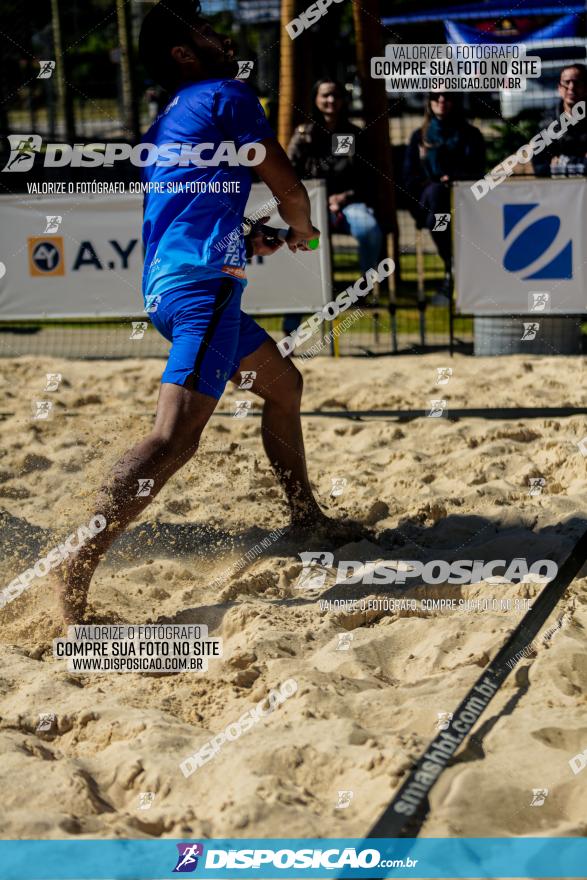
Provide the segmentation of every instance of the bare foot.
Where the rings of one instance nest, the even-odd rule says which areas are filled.
[[[60,610],[64,621],[67,625],[80,624],[84,622],[87,603],[87,596],[93,571],[78,563],[75,556],[54,570],[52,577],[52,584],[58,599]]]
[[[316,514],[292,520],[291,526],[287,533],[287,538],[297,542],[303,541],[316,543],[317,541],[340,544],[364,540],[375,541],[375,536],[372,531],[356,521],[342,519],[338,520],[329,517],[321,511]]]

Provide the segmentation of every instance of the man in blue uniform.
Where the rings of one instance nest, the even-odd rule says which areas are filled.
[[[328,521],[313,497],[306,468],[300,414],[302,378],[290,359],[282,358],[274,342],[241,308],[246,260],[242,217],[251,185],[250,165],[273,193],[289,231],[285,243],[292,251],[307,250],[306,242],[320,234],[311,224],[309,198],[268,124],[256,96],[244,82],[233,80],[238,69],[229,40],[220,36],[200,16],[199,3],[188,0],[162,0],[144,17],[139,49],[150,74],[173,96],[144,138],[145,144],[156,144],[160,161],[145,166],[143,180],[153,186],[145,196],[143,238],[145,250],[143,294],[154,325],[172,344],[159,395],[153,431],[123,456],[100,493],[94,510],[107,518],[108,527],[85,544],[61,570],[58,590],[65,621],[78,622],[83,618],[91,577],[106,549],[197,449],[200,436],[229,380],[238,383],[242,371],[256,372],[251,390],[263,399],[262,436],[264,448],[289,501],[292,522],[302,533]],[[251,253],[270,255],[282,245],[254,226],[249,237]],[[150,493],[136,493],[140,480],[149,480]]]

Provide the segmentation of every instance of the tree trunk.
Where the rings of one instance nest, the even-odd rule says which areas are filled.
[[[134,86],[131,66],[132,62],[132,48],[128,12],[128,3],[123,0],[116,0],[116,6],[120,55],[120,67],[122,102],[122,119],[126,137],[131,138],[135,143],[139,138],[139,131],[138,108],[135,101]]]
[[[73,107],[67,85],[66,64],[62,46],[63,46],[59,5],[59,0],[51,0],[51,8],[53,43],[56,65],[54,73],[55,77],[57,97],[57,120],[60,120],[64,128],[64,138],[66,142],[73,143],[75,139],[75,123],[73,111]]]
[[[395,288],[400,280],[400,257],[398,229],[394,190],[388,104],[384,80],[370,78],[370,58],[384,55],[379,0],[361,0],[361,3],[353,3],[353,14],[355,30],[357,66],[361,85],[366,131],[367,143],[371,150],[376,166],[378,203],[377,208],[377,215],[384,223],[388,236],[388,253],[394,260],[396,267],[394,275],[389,277],[390,291]]]
[[[279,105],[278,110],[278,140],[286,150],[293,133],[294,125],[294,105],[295,97],[294,78],[295,74],[294,59],[294,48],[293,41],[285,29],[285,25],[295,17],[296,11],[296,0],[281,0],[280,45]]]

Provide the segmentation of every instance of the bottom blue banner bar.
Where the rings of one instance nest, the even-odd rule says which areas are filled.
[[[587,838],[569,838],[360,839],[298,839],[102,840],[0,841],[0,880],[153,880],[187,874],[202,878],[320,878],[438,878],[587,878]]]

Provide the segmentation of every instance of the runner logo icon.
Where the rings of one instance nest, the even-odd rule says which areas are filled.
[[[353,156],[355,152],[355,142],[354,135],[350,134],[332,134],[332,155],[346,155]]]
[[[450,213],[434,213],[435,221],[432,231],[447,231],[451,218]]]
[[[42,139],[39,135],[29,134],[14,134],[8,136],[11,152],[8,160],[2,171],[19,172],[29,171],[32,167],[35,159],[36,154],[40,151],[42,143]]]
[[[548,789],[532,789],[533,793],[531,803],[530,801],[530,806],[542,806],[545,802],[545,800],[548,795]]]
[[[254,65],[253,61],[246,60],[244,61],[238,61],[238,72],[236,78],[239,79],[247,79],[252,71]]]
[[[303,567],[298,576],[295,588],[299,590],[306,590],[319,588],[324,586],[328,570],[332,568],[334,560],[334,555],[330,552],[311,551],[307,552],[300,552],[299,555],[302,561]]]
[[[51,78],[53,72],[56,66],[56,62],[53,60],[39,60],[40,69],[36,79],[47,79]]]
[[[177,863],[172,872],[179,873],[194,872],[198,863],[198,857],[203,856],[203,845],[199,843],[177,843],[178,854]]]
[[[523,334],[520,341],[531,341],[535,339],[539,331],[540,326],[538,322],[523,322]]]

